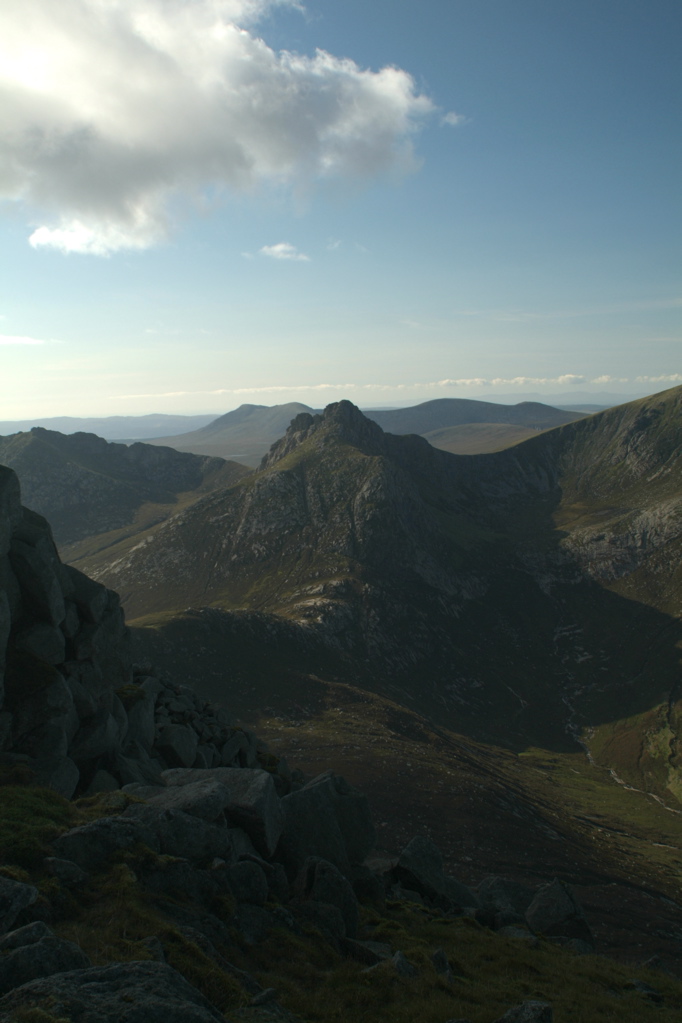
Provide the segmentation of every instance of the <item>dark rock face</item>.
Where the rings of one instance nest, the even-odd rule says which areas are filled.
[[[191,690],[156,678],[132,663],[128,633],[118,595],[69,566],[61,564],[48,523],[35,513],[21,507],[18,483],[12,471],[0,466],[0,758],[6,763],[22,763],[33,771],[37,781],[68,797],[131,784],[157,784],[167,768],[260,767],[259,758],[265,750],[252,733],[234,727],[226,714],[202,700]],[[251,804],[259,801],[264,806],[276,793],[269,777],[244,798],[243,816],[251,816],[260,843],[271,852],[279,837],[272,809],[265,818]],[[243,779],[234,782],[245,792],[249,787]]]
[[[416,893],[449,911],[479,907],[479,900],[472,890],[444,873],[441,853],[429,839],[417,835],[403,850],[393,870],[393,875],[403,888]]]
[[[77,944],[57,938],[43,922],[36,922],[9,933],[0,942],[0,995],[31,981],[66,971],[86,968],[91,965],[90,961]]]
[[[348,878],[352,877],[351,864],[362,862],[374,846],[375,834],[366,797],[332,772],[325,772],[299,790],[284,797],[282,801],[285,817],[284,829],[277,850],[277,855],[292,880],[296,876],[310,855],[315,855],[332,863]]]
[[[308,857],[294,884],[294,891],[299,898],[336,906],[340,911],[344,922],[345,936],[351,939],[355,938],[357,933],[359,917],[358,901],[349,882],[334,865],[317,857]]]
[[[28,906],[34,903],[38,897],[38,892],[35,887],[0,876],[0,934],[4,934],[11,929],[19,914]]]
[[[567,884],[556,879],[540,888],[526,911],[526,921],[531,929],[548,937],[564,937],[570,939],[578,939],[593,946],[594,938],[582,910],[571,889]]]
[[[225,1023],[225,1018],[193,987],[178,973],[166,964],[146,961],[73,970],[25,984],[0,999],[0,1023],[7,1023],[24,1007],[65,1003],[69,1005],[70,1015],[81,1023]]]

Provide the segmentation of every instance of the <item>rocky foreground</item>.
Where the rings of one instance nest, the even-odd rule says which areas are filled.
[[[595,946],[589,924],[568,885],[552,880],[534,890],[505,878],[487,878],[475,891],[444,873],[440,851],[427,839],[416,835],[392,861],[374,859],[375,833],[367,797],[330,771],[309,780],[270,753],[254,734],[235,725],[227,713],[155,674],[152,666],[131,663],[126,627],[116,594],[60,562],[46,520],[21,507],[16,476],[0,467],[0,1021],[14,1023],[204,1023],[237,1019],[304,1019],[290,1010],[304,986],[331,977],[344,988],[338,1006],[359,1000],[357,1019],[384,1019],[382,1003],[395,1003],[394,1019],[402,1020],[405,1005],[416,1005],[414,1018],[465,1023],[454,1011],[467,1004],[467,968],[433,936],[453,934],[460,943],[493,942],[490,948],[525,963],[553,956],[557,975],[590,960]],[[682,989],[666,979],[655,987],[639,977],[610,980],[624,1013],[618,1019],[674,1018],[672,1002]],[[475,1022],[546,1023],[554,1019],[552,997],[511,999],[501,1016],[499,989],[489,1002],[469,998]],[[329,1006],[310,1010],[309,1019],[340,1019]],[[277,959],[282,989],[267,985]]]

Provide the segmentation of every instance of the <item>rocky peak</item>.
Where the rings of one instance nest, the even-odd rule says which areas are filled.
[[[364,416],[358,407],[348,400],[343,400],[327,406],[322,414],[299,413],[292,421],[284,437],[273,445],[261,462],[260,470],[268,468],[280,461],[314,435],[321,444],[332,442],[352,445],[367,454],[384,454],[386,446],[384,433],[380,426]]]

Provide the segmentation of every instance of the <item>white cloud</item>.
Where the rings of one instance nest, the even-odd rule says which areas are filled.
[[[270,246],[263,246],[259,251],[260,254],[278,260],[301,261],[309,261],[309,257],[303,253],[299,252],[294,245],[285,242],[281,242]]]
[[[221,388],[209,390],[185,391],[116,395],[111,397],[122,400],[127,399],[169,397],[192,395],[244,395],[298,393],[307,391],[316,392],[334,391],[332,392],[353,391],[364,392],[421,391],[425,389],[450,389],[454,387],[479,387],[546,385],[587,382],[585,377],[570,374],[549,378],[528,377],[500,378],[471,378],[445,379],[428,382],[392,383],[300,383],[273,385],[256,385],[251,387]],[[660,380],[665,378],[637,378],[641,380]],[[626,379],[619,378],[618,382],[627,382]],[[603,379],[599,379],[591,383],[600,383]]]
[[[311,57],[271,49],[252,29],[258,18],[276,5],[301,6],[293,0],[35,0],[0,5],[0,198],[21,201],[34,215],[33,245],[98,255],[150,246],[165,238],[171,226],[170,200],[180,194],[199,203],[205,191],[250,190],[269,184],[301,189],[324,177],[369,177],[394,168],[409,169],[415,165],[409,138],[433,107],[408,73],[391,66],[374,72],[320,50]]]
[[[637,382],[652,383],[666,382],[675,383],[682,382],[682,374],[676,372],[675,374],[671,374],[655,376],[639,376],[636,378]]]
[[[50,342],[43,339],[39,339],[27,336],[0,334],[0,345],[27,345],[31,346],[38,345],[43,345]]]
[[[455,126],[459,126],[468,122],[468,118],[463,115],[459,114],[454,111],[451,111],[442,116],[441,121],[442,125]]]

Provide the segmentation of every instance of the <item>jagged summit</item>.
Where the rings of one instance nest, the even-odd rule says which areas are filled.
[[[352,445],[366,454],[383,454],[386,450],[385,436],[382,428],[365,416],[358,407],[348,400],[343,400],[327,406],[323,413],[314,415],[308,412],[301,412],[293,419],[284,436],[272,446],[259,465],[261,470],[268,468],[280,461],[315,434],[324,442],[329,440]]]

